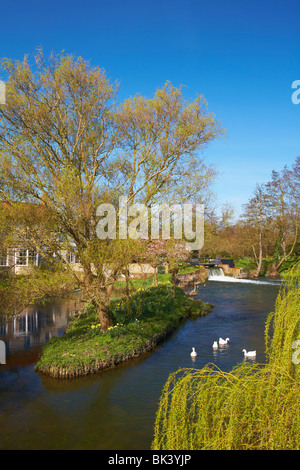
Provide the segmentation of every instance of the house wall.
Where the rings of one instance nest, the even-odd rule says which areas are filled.
[[[27,275],[32,272],[33,266],[29,265],[20,265],[16,264],[15,249],[9,249],[7,253],[7,266],[0,266],[0,274],[3,273],[4,274],[10,272],[17,275]],[[140,276],[151,275],[155,273],[155,268],[147,263],[131,263],[128,268],[130,275],[138,277]],[[63,252],[61,254],[73,271],[74,270],[77,274],[83,273],[83,268],[80,262],[69,262],[68,252]],[[107,275],[109,275],[109,266],[107,266]],[[92,269],[93,272],[96,273],[96,269]],[[37,259],[36,266],[39,262],[39,259]]]
[[[129,273],[132,274],[154,274],[155,270],[155,268],[149,264],[146,263],[142,264],[135,263],[129,265]]]

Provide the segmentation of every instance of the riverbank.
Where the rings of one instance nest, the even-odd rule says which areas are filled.
[[[94,373],[114,366],[122,362],[140,355],[151,350],[178,327],[181,320],[191,316],[205,316],[212,310],[213,306],[200,300],[191,299],[181,288],[177,287],[175,298],[173,294],[173,287],[166,285],[162,285],[138,291],[130,297],[128,302],[124,299],[112,299],[111,306],[114,326],[102,334],[100,330],[99,319],[91,307],[87,309],[77,317],[72,319],[65,334],[59,337],[52,338],[45,346],[35,369],[38,372],[58,378],[71,378]]]
[[[265,323],[265,351],[267,360],[265,364],[243,361],[229,371],[225,371],[214,363],[208,363],[201,369],[182,368],[171,373],[163,389],[159,407],[156,417],[154,440],[152,444],[152,450],[249,450],[300,450],[299,428],[300,418],[299,409],[300,383],[299,354],[298,345],[300,330],[299,308],[300,290],[299,263],[289,274],[284,287],[280,289],[276,299],[275,310],[269,314]]]

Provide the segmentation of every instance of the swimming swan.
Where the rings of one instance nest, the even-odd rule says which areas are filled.
[[[196,357],[197,355],[197,354],[194,347],[193,346],[192,351],[190,355],[192,357]]]
[[[212,344],[213,349],[218,349],[218,345],[217,341],[214,341],[213,346]]]
[[[219,338],[219,345],[226,345],[230,340],[231,339],[227,338],[224,340],[223,338]]]
[[[251,351],[247,352],[246,349],[243,349],[242,352],[244,352],[244,356],[247,357],[255,357],[256,355],[256,351]]]

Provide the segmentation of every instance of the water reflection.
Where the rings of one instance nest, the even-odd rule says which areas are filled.
[[[3,324],[0,324],[0,339],[4,341],[6,346],[6,354],[7,358],[17,353],[31,350],[42,347],[46,343],[54,336],[59,336],[64,333],[68,324],[70,318],[76,311],[80,310],[83,306],[79,301],[68,299],[55,299],[43,305],[36,305],[30,306],[25,309],[19,314],[13,317]]]

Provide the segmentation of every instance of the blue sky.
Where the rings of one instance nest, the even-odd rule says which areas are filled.
[[[38,47],[43,47],[46,56],[52,51],[72,53],[80,56],[105,69],[110,79],[120,81],[119,101],[139,93],[149,97],[168,80],[175,86],[185,85],[184,94],[188,100],[193,100],[198,93],[207,98],[209,111],[213,112],[227,130],[227,138],[211,144],[205,152],[206,161],[215,165],[220,174],[214,188],[219,206],[225,203],[231,203],[238,214],[251,195],[256,183],[267,182],[270,178],[272,170],[281,170],[286,163],[289,167],[300,153],[299,127],[300,123],[300,106],[292,103],[292,82],[300,79],[300,0],[226,0],[207,1],[199,0],[62,0],[24,1],[17,0],[0,5],[0,57],[22,59],[25,54],[31,53]]]

